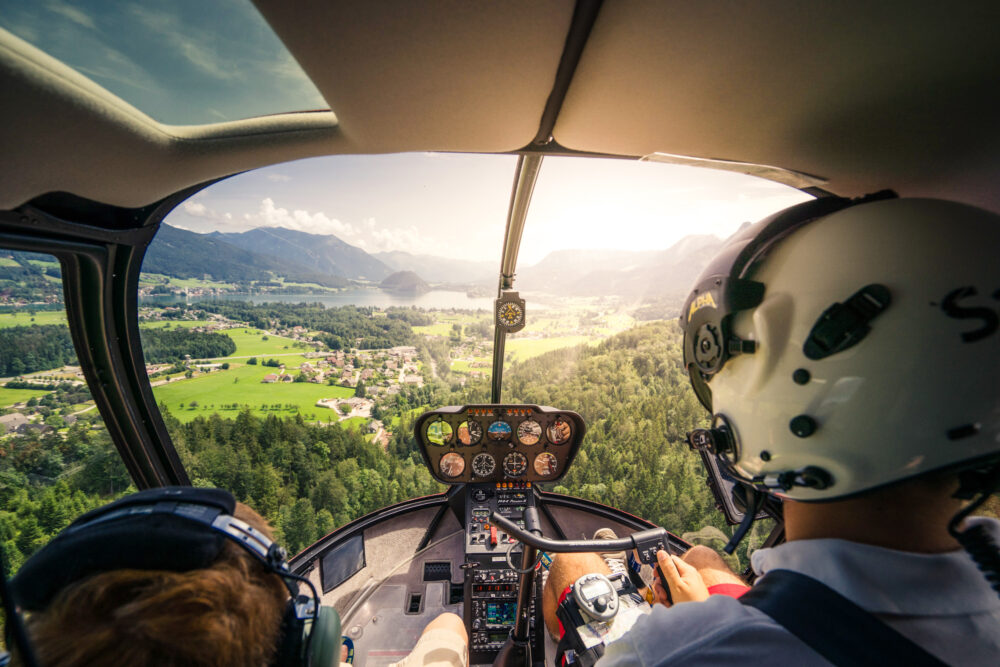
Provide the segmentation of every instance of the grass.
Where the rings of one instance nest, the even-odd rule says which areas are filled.
[[[0,260],[0,267],[18,267],[21,265],[17,261],[10,257],[2,257]]]
[[[584,343],[598,342],[597,340],[584,336],[570,336],[554,337],[538,339],[525,339],[519,340],[515,338],[509,339],[506,343],[506,350],[514,359],[523,361],[557,349],[574,346]]]
[[[39,398],[51,392],[43,390],[21,389],[16,389],[0,387],[0,406],[7,407],[18,403],[25,402],[33,397]]]
[[[328,408],[319,408],[315,404],[320,398],[346,398],[354,395],[354,389],[322,384],[304,383],[281,383],[265,384],[260,381],[275,369],[260,366],[240,365],[225,371],[218,371],[188,379],[175,380],[153,388],[154,395],[158,403],[165,403],[169,411],[182,422],[187,422],[198,416],[208,416],[216,412],[224,416],[235,416],[237,410],[223,410],[221,405],[236,403],[249,406],[254,413],[260,415],[274,413],[286,416],[295,414],[294,410],[266,410],[263,406],[292,404],[304,415],[314,414],[320,420]],[[198,402],[195,410],[188,407],[192,401]]]
[[[44,268],[52,268],[59,269],[61,264],[57,261],[32,260],[28,260],[29,263],[37,267]]]
[[[416,326],[412,327],[414,333],[421,335],[448,337],[453,328],[451,323],[438,322],[432,325]]]
[[[358,416],[348,418],[339,422],[343,428],[357,431],[367,425],[369,419]]]
[[[290,338],[269,334],[265,331],[250,327],[240,327],[216,331],[230,337],[236,345],[236,350],[229,358],[235,359],[254,356],[263,358],[280,355],[296,355],[294,359],[289,358],[285,363],[297,366],[301,363],[301,355],[312,347],[302,348],[293,347],[297,341]],[[211,324],[210,320],[200,320],[194,321],[180,320],[170,322],[171,327],[191,328]],[[168,322],[163,321],[141,323],[141,327],[152,328],[164,328]]]
[[[414,419],[428,410],[429,406],[422,406],[408,410],[404,414]],[[400,426],[401,417],[397,415],[392,417],[390,421],[390,430],[395,430]]]
[[[168,286],[180,288],[208,288],[228,290],[235,289],[235,285],[231,283],[222,282],[192,278],[185,279],[173,277],[169,277],[161,274],[143,273],[140,276],[140,286],[151,286],[165,283],[163,280],[169,278]]]
[[[140,327],[152,329],[171,328],[190,328],[206,326],[211,322],[207,320],[164,320],[162,321],[140,322]]]
[[[24,310],[8,313],[0,313],[0,328],[7,328],[17,326],[29,326],[33,324],[41,325],[60,324],[66,324],[66,318],[65,311],[61,310],[57,311],[36,311],[34,315],[28,313],[29,306],[25,306]]]

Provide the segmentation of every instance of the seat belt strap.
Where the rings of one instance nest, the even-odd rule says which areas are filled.
[[[944,667],[943,662],[859,606],[814,578],[789,570],[772,570],[760,579],[752,589],[739,598],[740,602],[762,611],[831,663],[840,666],[883,667],[894,664],[904,664],[910,667]]]

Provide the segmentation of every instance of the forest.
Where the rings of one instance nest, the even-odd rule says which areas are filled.
[[[191,358],[205,359],[228,356],[236,352],[236,345],[231,338],[223,333],[194,332],[184,328],[140,328],[140,334],[146,363],[168,363],[180,361],[188,354]]]
[[[405,316],[397,312],[396,316],[372,317],[372,309],[350,305],[330,308],[318,303],[308,304],[272,303],[256,304],[240,301],[199,302],[199,308],[262,329],[302,327],[313,332],[322,332],[314,337],[333,349],[357,348],[362,349],[377,349],[414,344],[414,334]]]
[[[67,364],[77,364],[77,359],[69,329],[64,325],[33,325],[11,327],[0,329],[0,376],[8,377],[38,371],[54,369]]]
[[[654,322],[622,333],[595,345],[557,350],[507,368],[502,401],[550,405],[579,412],[589,426],[582,449],[569,473],[552,490],[591,499],[645,517],[679,534],[691,534],[708,526],[730,534],[707,487],[701,462],[684,442],[686,432],[704,422],[704,413],[688,386],[680,361],[680,334],[674,322]],[[376,415],[387,422],[399,419],[385,451],[351,428],[307,424],[301,417],[255,416],[245,411],[233,417],[199,417],[183,425],[163,409],[168,430],[194,484],[224,487],[268,518],[292,554],[354,518],[398,501],[443,490],[426,471],[416,449],[412,425],[417,414],[430,407],[488,401],[488,380],[449,384],[439,381],[405,389]],[[0,442],[0,536],[17,565],[83,510],[115,498],[129,485],[128,477],[105,432],[80,422],[62,436],[53,433],[10,436]],[[765,529],[760,526],[749,542],[760,543]],[[746,563],[747,542],[739,552],[741,566]]]

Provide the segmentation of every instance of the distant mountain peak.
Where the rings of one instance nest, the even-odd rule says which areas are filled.
[[[419,275],[412,271],[399,271],[390,275],[380,283],[379,287],[384,290],[398,293],[413,294],[423,294],[431,291],[430,286]]]

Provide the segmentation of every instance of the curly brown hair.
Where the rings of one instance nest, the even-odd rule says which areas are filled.
[[[121,570],[91,576],[62,590],[45,611],[31,614],[26,622],[37,657],[42,665],[78,666],[143,667],[148,665],[231,667],[267,664],[274,656],[288,592],[280,579],[244,550],[228,541],[217,561],[209,568],[184,572]],[[270,535],[266,521],[247,506],[239,502],[234,515]]]

